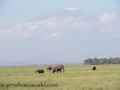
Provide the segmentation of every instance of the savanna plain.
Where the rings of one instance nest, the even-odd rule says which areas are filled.
[[[70,65],[65,66],[64,64],[65,72],[63,73],[49,73],[51,72],[46,70],[47,66],[27,66],[11,67],[5,67],[0,68],[0,90],[120,90],[120,64],[113,64],[111,65],[96,65],[96,69],[97,68],[94,72],[92,69],[93,65],[74,65],[68,66]],[[39,74],[35,73],[35,70],[40,68],[45,70],[43,74]]]

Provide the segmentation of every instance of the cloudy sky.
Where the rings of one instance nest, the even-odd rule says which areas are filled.
[[[120,43],[120,0],[58,0],[21,0],[0,0],[0,65],[17,64],[31,64],[66,63],[83,63],[85,59],[89,58],[93,58],[95,57],[99,58],[120,57],[120,47],[119,49]],[[63,14],[57,14],[60,9],[65,11],[59,11]],[[68,14],[67,10],[73,12],[73,13]],[[81,13],[82,14],[78,14],[78,12]]]

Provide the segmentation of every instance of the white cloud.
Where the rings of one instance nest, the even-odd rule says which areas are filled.
[[[110,23],[115,20],[115,17],[116,19],[118,15],[114,13],[112,14],[107,14],[109,13],[102,15],[100,18],[100,22],[103,23]]]
[[[45,38],[52,38],[62,36],[60,33],[53,33],[51,34],[42,36]]]
[[[115,14],[103,14],[98,20],[94,21],[83,21],[84,17],[69,17],[65,18],[59,17],[54,17],[47,19],[35,22],[29,22],[18,24],[7,23],[3,21],[0,21],[0,38],[6,37],[7,38],[11,38],[9,37],[15,38],[19,38],[30,37],[36,35],[38,35],[45,38],[52,37],[52,38],[57,37],[65,37],[65,35],[68,36],[76,36],[74,37],[85,36],[92,35],[97,36],[97,34],[101,34],[108,35],[108,34],[112,36],[120,36],[115,34],[118,33],[120,33],[120,20],[119,15]]]
[[[64,8],[62,9],[69,10],[78,10],[78,8]]]
[[[120,16],[119,15],[114,13],[112,14],[105,13],[107,14],[103,14],[100,18],[98,24],[99,24],[99,28],[98,26],[100,34],[107,36],[113,37],[117,37],[120,35],[115,33],[120,33]]]
[[[31,25],[29,29],[31,30],[34,30],[38,28],[38,25],[32,25],[32,27]]]

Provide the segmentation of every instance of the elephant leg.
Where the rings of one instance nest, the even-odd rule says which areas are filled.
[[[58,70],[55,71],[58,73]]]
[[[54,73],[54,71],[51,72]]]
[[[61,74],[61,70],[60,68],[60,72]]]

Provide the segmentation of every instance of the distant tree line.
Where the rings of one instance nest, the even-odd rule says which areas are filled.
[[[92,58],[89,58],[85,60],[84,59],[84,64],[96,65],[103,64],[120,64],[120,58],[119,57],[113,58],[111,57],[107,59],[108,58],[101,58],[99,59],[95,57],[96,58],[90,59]]]

